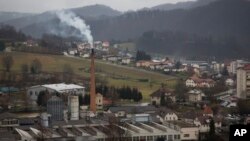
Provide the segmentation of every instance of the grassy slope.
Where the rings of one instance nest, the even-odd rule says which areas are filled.
[[[119,87],[128,85],[134,87],[138,87],[142,92],[144,97],[144,101],[148,100],[150,94],[161,86],[161,82],[167,84],[167,86],[172,87],[175,83],[175,78],[161,74],[157,73],[149,72],[132,68],[125,67],[106,63],[96,60],[96,70],[98,70],[98,75],[106,76],[109,85],[111,85]],[[75,73],[84,77],[89,77],[89,74],[85,72],[79,70],[79,68],[84,68],[88,69],[90,63],[88,59],[71,58],[63,56],[51,55],[38,54],[26,53],[17,52],[13,52],[9,53],[14,57],[14,65],[11,71],[20,72],[21,65],[25,63],[30,64],[33,59],[38,58],[42,62],[43,66],[43,71],[50,72],[61,72],[64,64],[70,64],[74,70]],[[149,79],[152,84],[150,88],[150,82],[142,82],[138,79]],[[0,52],[0,61],[4,54]],[[3,69],[1,64],[0,69]]]

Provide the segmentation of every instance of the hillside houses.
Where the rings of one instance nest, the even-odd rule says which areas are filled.
[[[215,81],[211,79],[207,78],[209,79],[206,79],[200,78],[196,76],[191,76],[193,77],[188,78],[185,83],[187,87],[191,87],[196,88],[194,87],[199,88],[210,88],[215,86]]]
[[[176,102],[176,97],[173,90],[166,88],[162,87],[164,88],[161,88],[157,90],[150,95],[151,99],[151,104],[154,105],[160,105],[161,103],[161,97],[164,97],[165,99],[165,101],[172,102]]]
[[[197,89],[192,89],[194,90],[190,90],[187,94],[187,98],[189,102],[195,102],[193,103],[200,102],[201,102],[205,96],[205,95],[202,91]]]
[[[168,121],[177,121],[178,120],[178,116],[175,111],[172,110],[167,108],[161,108],[157,111],[157,115],[159,116],[161,122]]]
[[[139,60],[141,61],[136,62],[136,67],[147,68],[147,69],[156,70],[164,70],[166,68],[172,68],[173,66],[173,62],[172,62],[169,60],[160,61],[156,61],[148,60],[149,61],[143,60]]]

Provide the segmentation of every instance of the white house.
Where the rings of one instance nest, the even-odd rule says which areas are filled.
[[[43,91],[48,91],[50,93],[55,93],[64,94],[62,93],[73,94],[80,95],[84,96],[85,92],[85,87],[79,86],[80,85],[70,84],[60,83],[58,84],[54,84],[40,85],[29,87],[27,90],[27,96],[31,99],[33,104],[36,104],[37,99],[40,92]]]
[[[191,141],[198,140],[199,136],[199,130],[197,126],[193,124],[182,121],[170,121],[168,122],[164,122],[164,126],[165,125],[173,129],[177,130],[181,132],[181,136],[180,137],[181,141],[188,141],[193,140]]]
[[[196,76],[191,76],[193,77],[188,78],[185,83],[186,83],[186,86],[189,87],[194,87],[205,88],[209,88],[214,87],[215,83],[215,81],[211,79],[205,79],[199,78]]]
[[[126,64],[126,65],[131,63],[131,58],[125,57],[126,58],[122,58],[122,64]]]
[[[103,97],[99,92],[96,96],[96,105],[97,109],[103,109]]]
[[[160,115],[161,121],[177,121],[178,119],[178,118],[177,114],[173,111],[169,109],[165,108],[161,108],[159,112],[158,113],[159,117]]]
[[[230,78],[228,78],[227,80],[226,78],[225,84],[228,86],[234,86],[234,80]]]
[[[68,53],[70,55],[74,55],[79,51],[76,49],[72,49],[74,48],[70,49],[69,48]]]
[[[187,82],[185,82],[187,87],[196,87],[197,85],[193,79],[190,78],[185,81]]]
[[[163,95],[166,101],[170,102],[171,100],[171,102],[175,103],[176,101],[176,97],[173,90],[165,88],[161,88],[157,90],[150,95],[151,99],[152,106],[153,105],[160,105],[161,96]],[[170,101],[168,101],[169,99]]]
[[[211,117],[205,116],[201,116],[196,118],[195,117],[194,124],[199,127],[199,131],[202,133],[206,133],[209,132],[210,128],[209,126],[211,119]],[[222,124],[220,119],[216,118],[213,119],[215,124],[215,128],[221,128]]]
[[[198,102],[202,101],[202,99],[205,95],[201,90],[193,89],[195,90],[190,90],[188,93],[188,101],[191,102]]]

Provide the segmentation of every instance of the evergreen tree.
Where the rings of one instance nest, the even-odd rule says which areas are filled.
[[[37,101],[38,106],[41,106],[46,107],[47,103],[47,100],[46,91],[41,91],[38,96]]]
[[[83,103],[81,104],[85,105],[89,105],[90,103],[90,95],[86,94],[83,98],[83,102],[82,100]]]
[[[151,60],[151,56],[147,54],[145,53],[147,52],[141,51],[137,51],[136,54],[136,61],[145,60]]]
[[[4,51],[5,47],[5,43],[2,41],[0,41],[0,51]]]
[[[165,106],[166,105],[166,101],[164,93],[162,93],[161,96],[160,100],[160,104],[161,106]]]
[[[84,103],[83,96],[81,95],[79,95],[79,104],[81,107]]]
[[[215,124],[213,118],[210,119],[209,128],[210,126],[209,135],[209,140],[214,140],[215,138]]]
[[[174,91],[177,96],[177,99],[180,100],[185,100],[185,93],[189,92],[188,91],[187,87],[185,85],[182,80],[178,80],[178,81],[175,87],[175,91]]]

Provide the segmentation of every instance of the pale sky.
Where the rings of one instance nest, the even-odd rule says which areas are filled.
[[[87,5],[100,4],[106,5],[112,7],[112,8],[120,11],[137,10],[146,7],[150,7],[166,3],[173,3],[187,1],[195,1],[193,0],[0,0],[0,11],[11,11],[20,12],[39,13],[44,12],[50,10],[56,10],[69,8],[87,6]]]

